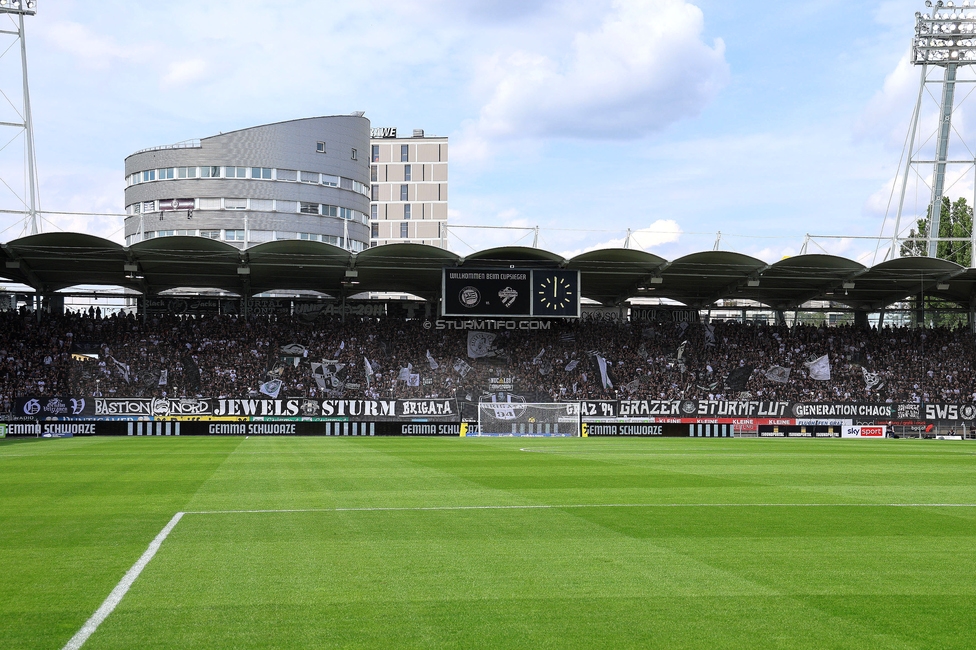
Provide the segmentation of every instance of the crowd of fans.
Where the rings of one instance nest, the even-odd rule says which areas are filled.
[[[468,353],[468,331],[438,329],[421,320],[383,319],[303,319],[298,317],[158,316],[113,315],[104,317],[94,311],[53,315],[0,311],[0,412],[9,411],[16,396],[185,397],[253,397],[274,378],[281,381],[279,396],[378,398],[456,397],[473,402],[506,392],[541,400],[621,399],[750,399],[807,402],[973,402],[976,398],[974,338],[966,330],[889,328],[867,330],[850,327],[774,326],[732,322],[694,323],[628,323],[593,321],[553,321],[547,330],[498,330],[484,357],[472,358]],[[807,362],[828,355],[830,380],[812,378]],[[791,369],[785,384],[766,377],[772,366]],[[322,386],[316,379],[312,364],[325,362],[328,372]]]

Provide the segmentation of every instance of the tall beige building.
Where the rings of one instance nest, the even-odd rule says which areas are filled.
[[[448,192],[448,137],[425,136],[424,130],[414,130],[411,137],[399,137],[396,128],[372,128],[371,133],[371,188],[370,247],[394,243],[418,243],[447,248]]]

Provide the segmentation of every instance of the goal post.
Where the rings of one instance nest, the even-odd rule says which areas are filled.
[[[547,403],[504,402],[481,402],[478,406],[478,424],[477,431],[468,435],[486,436],[570,437],[577,437],[581,435],[581,414],[579,402]]]

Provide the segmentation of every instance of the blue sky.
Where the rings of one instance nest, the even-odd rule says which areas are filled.
[[[414,0],[174,2],[39,0],[38,15],[26,20],[42,207],[46,210],[122,212],[124,157],[138,149],[279,120],[364,110],[373,124],[451,136],[450,213],[454,224],[540,226],[542,246],[564,254],[622,242],[628,227],[638,232],[632,242],[667,258],[710,248],[721,230],[721,247],[773,260],[799,252],[805,234],[878,236],[917,89],[917,73],[906,62],[919,1],[747,3],[724,0]],[[461,254],[486,246],[532,242],[520,232],[458,229],[451,245]],[[121,241],[121,218],[65,216],[51,219],[61,229],[87,231]],[[871,263],[875,244],[861,240],[822,240],[824,249]],[[10,85],[18,60],[10,52],[0,60],[0,87],[17,102]],[[0,154],[0,173],[12,178],[23,155],[16,143]],[[0,241],[20,235],[15,217],[0,215]],[[17,208],[10,194],[0,196],[1,208]],[[953,190],[972,195],[971,179]]]

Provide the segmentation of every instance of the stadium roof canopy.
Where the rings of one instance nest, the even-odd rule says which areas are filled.
[[[833,300],[857,309],[879,309],[920,292],[966,306],[976,303],[976,271],[945,260],[926,258],[899,258],[869,268],[855,261],[830,255],[801,255],[770,264],[746,255],[725,251],[697,252],[671,261],[640,250],[614,248],[590,251],[569,259],[548,251],[525,247],[492,248],[463,257],[439,248],[416,244],[394,244],[352,253],[325,243],[294,240],[267,242],[241,250],[223,242],[197,237],[162,237],[125,247],[108,240],[82,233],[45,233],[0,244],[0,277],[30,286],[43,295],[81,285],[121,286],[150,295],[175,288],[218,289],[241,295],[308,290],[336,296],[367,292],[407,292],[433,301],[439,297],[443,267],[494,268],[566,268],[580,271],[582,296],[606,305],[616,305],[632,297],[657,297],[671,299],[693,307],[707,307],[723,299],[751,299],[777,309],[791,309],[811,300]]]

